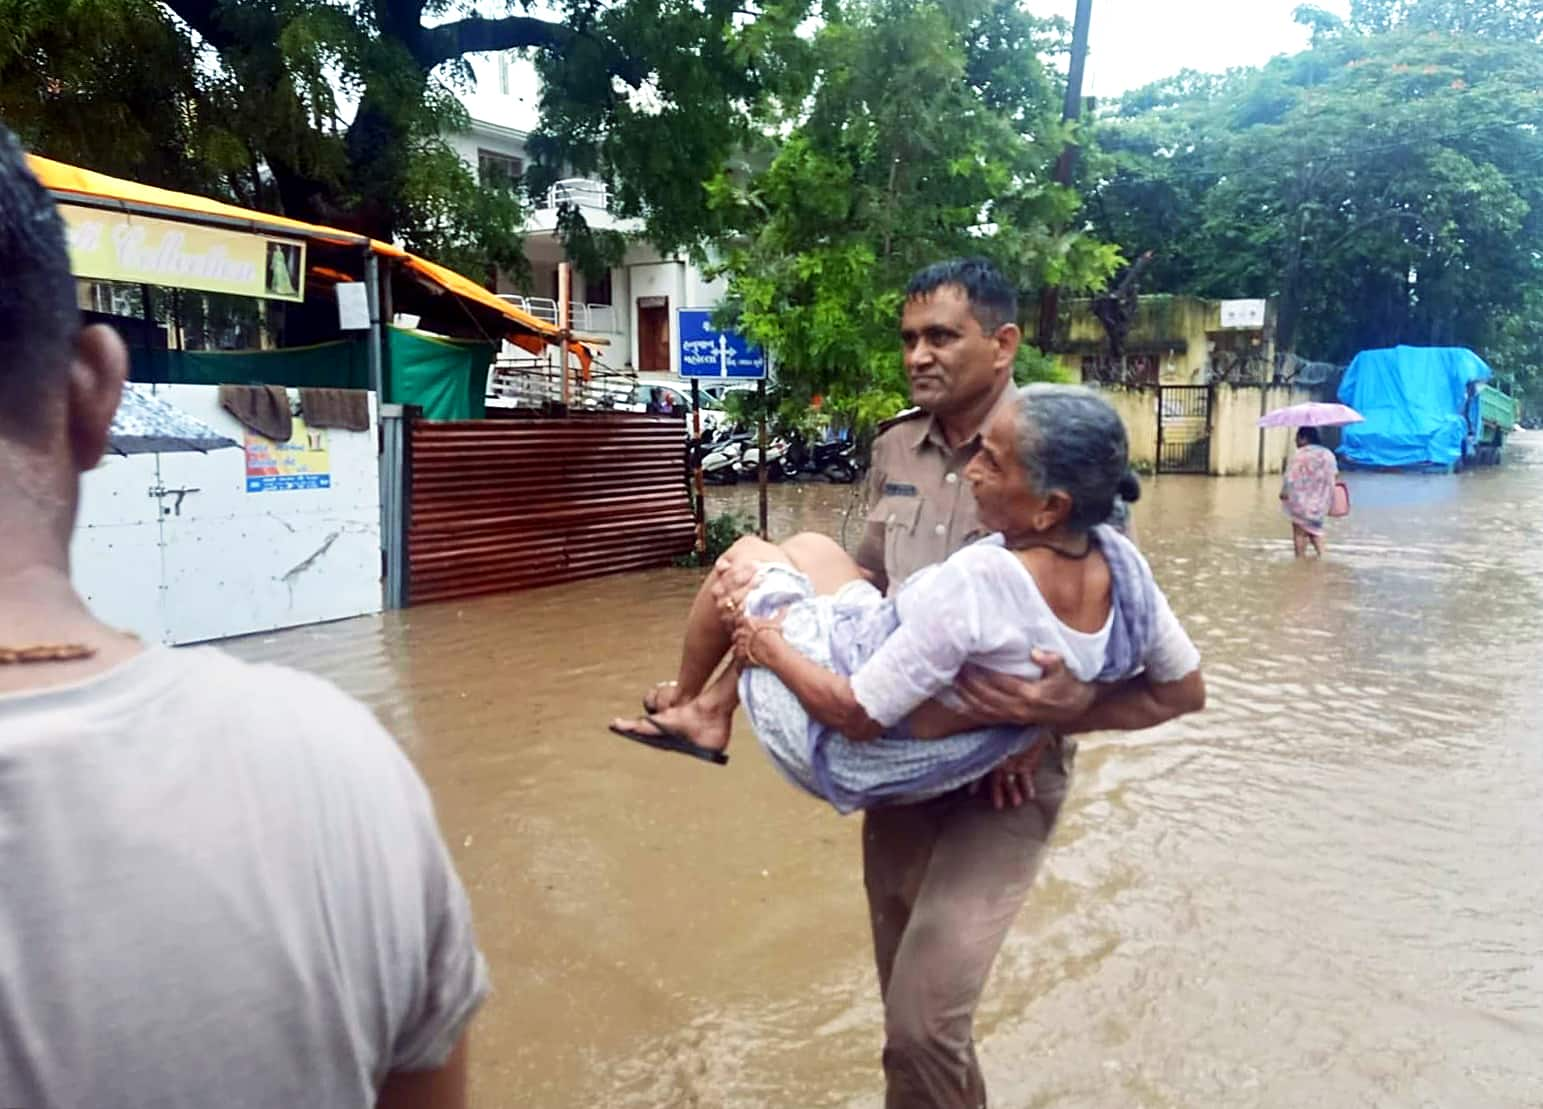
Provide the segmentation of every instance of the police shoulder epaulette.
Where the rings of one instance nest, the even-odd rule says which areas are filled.
[[[876,434],[881,434],[894,426],[928,416],[927,410],[920,407],[914,407],[902,411],[894,416],[878,423]]]

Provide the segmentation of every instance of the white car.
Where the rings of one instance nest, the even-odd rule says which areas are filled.
[[[643,375],[638,377],[627,403],[617,406],[639,412],[650,411],[650,402],[655,402],[655,398],[668,404],[670,411],[685,413],[688,435],[692,429],[692,408],[690,383],[679,378]],[[703,390],[700,394],[702,407],[701,421],[704,434],[716,429],[726,419],[721,405]]]

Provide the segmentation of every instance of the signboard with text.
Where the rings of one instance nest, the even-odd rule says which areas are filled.
[[[1265,322],[1267,301],[1263,299],[1234,299],[1220,301],[1220,321],[1222,329],[1263,329]]]
[[[331,463],[326,430],[308,428],[300,417],[292,420],[293,429],[291,439],[284,443],[278,443],[249,430],[245,437],[246,469],[246,493],[331,489]]]
[[[765,354],[733,331],[716,328],[711,321],[713,309],[683,308],[679,311],[676,332],[678,339],[680,376],[688,378],[764,379],[767,375]]]
[[[254,233],[207,227],[62,203],[58,209],[65,220],[72,273],[77,277],[298,302],[304,300],[305,244]]]

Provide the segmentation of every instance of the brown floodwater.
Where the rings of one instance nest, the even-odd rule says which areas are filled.
[[[1543,1106],[1543,575],[1543,436],[1521,436],[1505,469],[1457,477],[1353,476],[1355,514],[1334,526],[1323,564],[1294,563],[1272,481],[1167,477],[1151,482],[1137,513],[1137,536],[1204,655],[1212,705],[1205,714],[1144,733],[1088,737],[1055,847],[1001,955],[977,1017],[980,1054],[999,1107]],[[323,674],[373,705],[425,773],[474,905],[497,991],[474,1028],[473,1089],[478,1106],[870,1107],[879,1104],[881,1017],[870,964],[857,823],[784,785],[743,729],[726,770],[649,751],[608,735],[604,723],[672,669],[697,572],[662,570],[247,639],[232,649]],[[791,485],[772,489],[772,531],[841,530],[851,488]],[[711,494],[753,513],[753,488]]]

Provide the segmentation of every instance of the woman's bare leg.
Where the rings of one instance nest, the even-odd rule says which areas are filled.
[[[1307,540],[1307,533],[1299,526],[1293,523],[1293,540],[1295,555],[1298,559],[1305,558],[1306,554]]]
[[[674,681],[656,686],[644,700],[650,712],[657,712],[691,700],[700,694],[729,649],[731,637],[716,603],[714,588],[722,578],[746,563],[767,562],[792,563],[781,547],[747,535],[736,541],[719,559],[700,587],[687,616],[681,661]]]
[[[696,697],[638,719],[617,719],[612,722],[613,727],[625,731],[661,734],[666,731],[685,737],[700,747],[721,751],[727,747],[731,736],[733,715],[739,703],[738,684],[740,669],[737,664],[730,664],[721,671],[715,681]]]
[[[1308,532],[1306,535],[1307,539],[1316,555],[1320,560],[1323,556],[1324,550],[1324,544],[1321,536]]]
[[[737,568],[748,563],[780,563],[792,566],[808,576],[817,593],[833,593],[849,582],[863,578],[855,561],[833,539],[808,532],[795,536],[779,546],[751,537],[741,538],[725,553],[699,590],[687,618],[681,663],[675,685],[657,688],[651,712],[659,723],[687,735],[704,746],[712,746],[720,720],[725,734],[717,746],[727,743],[727,731],[737,704],[736,669],[730,666],[709,690],[708,681],[728,653],[732,639],[713,592],[719,577],[733,575]],[[646,718],[639,720],[616,720],[617,725],[638,730],[652,730]],[[697,729],[707,728],[700,738]]]

